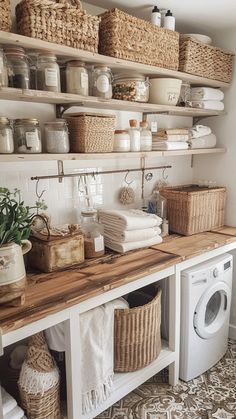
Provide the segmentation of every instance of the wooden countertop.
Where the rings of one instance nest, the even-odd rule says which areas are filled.
[[[153,273],[175,265],[186,259],[188,259],[216,248],[236,241],[236,227],[234,236],[232,228],[224,227],[224,231],[203,233],[192,236],[186,237],[175,235],[168,237],[163,244],[155,246],[151,248],[132,252],[124,255],[110,254],[106,255],[102,260],[89,263],[82,267],[80,266],[63,271],[46,274],[28,274],[28,287],[26,293],[26,302],[24,306],[18,307],[13,307],[1,306],[0,311],[0,329],[3,334],[17,329],[34,321],[41,319],[46,316],[72,306],[90,298]]]

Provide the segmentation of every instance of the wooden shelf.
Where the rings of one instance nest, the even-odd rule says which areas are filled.
[[[14,44],[19,45],[27,49],[41,50],[42,51],[49,50],[61,58],[65,59],[77,59],[82,60],[89,64],[101,64],[109,66],[113,70],[117,72],[130,72],[134,73],[134,68],[137,73],[141,73],[151,77],[172,77],[181,79],[193,85],[216,87],[228,87],[229,83],[214,80],[185,73],[152,66],[106,56],[61,45],[47,42],[41,40],[23,36],[17,34],[0,31],[0,44]]]
[[[218,116],[224,114],[224,112],[218,111],[173,106],[169,106],[146,103],[141,103],[117,100],[113,99],[107,100],[91,96],[85,97],[78,95],[63,93],[58,93],[34,90],[24,90],[12,88],[0,88],[0,99],[7,100],[54,104],[70,105],[100,109],[123,111],[151,113],[182,116],[199,117]]]

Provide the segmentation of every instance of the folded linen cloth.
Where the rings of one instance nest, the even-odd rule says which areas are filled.
[[[211,128],[203,125],[194,125],[190,130],[190,138],[197,138],[205,136],[211,134],[212,132]]]
[[[191,148],[193,149],[206,148],[214,148],[216,145],[217,140],[215,135],[212,132],[211,134],[201,137],[193,139],[191,139],[189,143]]]
[[[188,141],[189,137],[189,135],[187,134],[167,134],[164,136],[153,136],[153,143],[161,141],[167,141],[180,142],[184,142]]]
[[[3,419],[22,419],[24,416],[24,411],[18,406],[17,405],[14,409],[7,413],[8,414],[3,415]]]
[[[199,101],[203,100],[210,101],[221,101],[224,99],[224,95],[223,91],[220,90],[215,88],[205,87],[194,87],[196,88],[191,88],[191,101]]]
[[[157,132],[157,136],[174,135],[188,135],[189,128],[159,128]]]
[[[197,108],[204,109],[212,110],[223,111],[224,109],[224,103],[220,101],[216,101],[211,100],[207,101],[192,101],[191,103],[193,108]]]
[[[137,230],[125,231],[117,230],[112,227],[106,227],[105,225],[104,233],[105,237],[110,240],[113,240],[117,242],[126,243],[150,239],[157,236],[161,234],[161,230],[159,227],[155,227],[146,229]]]
[[[161,218],[154,214],[148,214],[143,211],[135,209],[125,210],[107,210],[99,210],[99,219],[102,224],[106,227],[113,228],[120,231],[129,230],[127,231],[134,230],[138,230],[160,226],[162,222]]]
[[[15,399],[8,393],[6,391],[3,387],[0,387],[1,390],[2,400],[3,416],[7,414],[13,410],[17,405],[17,403]]]
[[[105,245],[109,248],[119,253],[125,253],[132,250],[139,249],[152,246],[158,244],[162,243],[163,239],[158,234],[158,236],[145,240],[134,242],[124,243],[115,241],[105,237]]]
[[[152,150],[183,150],[188,149],[188,143],[186,142],[174,142],[164,141],[162,142],[154,143],[152,146]]]

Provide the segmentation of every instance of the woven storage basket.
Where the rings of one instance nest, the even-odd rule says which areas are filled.
[[[81,9],[81,4],[79,0],[60,0],[55,2],[48,0],[22,0],[16,7],[16,13],[17,25],[19,33],[23,35],[51,42],[94,52],[98,51],[99,18],[96,16],[91,16]]]
[[[180,71],[207,78],[217,80],[224,82],[230,82],[232,78],[233,64],[234,54],[230,52],[227,52],[219,48],[204,44],[192,38],[188,37],[180,37],[180,46],[179,69]]]
[[[99,34],[99,52],[105,55],[128,60],[175,70],[178,70],[179,60],[179,33],[161,28],[159,28],[148,22],[130,15],[118,9],[113,9],[101,15],[101,20]]]
[[[129,309],[115,309],[114,346],[114,371],[119,372],[131,372],[145,367],[157,358],[161,350],[161,336],[160,332],[161,316],[161,291],[158,291],[156,297],[150,302],[142,306]]]
[[[28,350],[26,359],[22,367],[18,384],[21,398],[22,406],[26,412],[28,418],[33,419],[61,419],[62,417],[60,409],[60,398],[59,377],[59,373],[54,360],[50,353],[43,333],[42,332],[35,335],[30,338]]]
[[[11,17],[11,13],[10,0],[0,0],[0,30],[7,31],[9,32],[11,29],[11,22],[12,24]]]
[[[116,118],[115,115],[106,115],[91,113],[80,113],[76,114],[64,115],[68,123],[70,144],[71,152],[80,153],[108,153],[113,151],[113,144]]]
[[[224,225],[224,215],[226,199],[226,188],[222,187],[218,187],[210,189],[198,187],[197,185],[187,185],[178,187],[162,189],[161,193],[167,200],[167,209],[170,231],[185,235],[191,235],[213,229]]]

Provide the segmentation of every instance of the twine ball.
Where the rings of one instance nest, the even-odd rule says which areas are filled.
[[[135,194],[134,190],[130,187],[122,187],[119,192],[119,201],[124,205],[133,204],[135,200]]]

